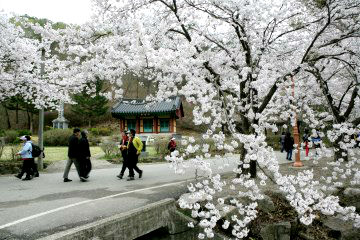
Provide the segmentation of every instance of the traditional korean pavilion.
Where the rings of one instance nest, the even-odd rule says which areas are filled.
[[[146,102],[145,100],[135,99],[123,99],[113,106],[111,113],[113,117],[120,120],[120,130],[126,130],[135,129],[137,133],[176,133],[176,119],[180,119],[184,117],[184,113],[182,103],[180,97],[171,97],[165,101],[152,103]]]

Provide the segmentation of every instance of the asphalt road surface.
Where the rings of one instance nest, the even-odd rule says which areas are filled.
[[[139,165],[144,171],[143,178],[132,181],[120,180],[115,177],[120,171],[119,165],[113,168],[97,169],[92,171],[88,182],[80,182],[75,171],[71,171],[69,176],[73,181],[64,184],[62,177],[62,172],[48,173],[42,173],[39,178],[28,181],[22,181],[10,175],[0,177],[0,239],[35,239],[121,213],[170,197],[177,198],[187,190],[186,185],[195,178],[194,170],[189,170],[183,175],[177,175],[169,167],[168,163],[157,164]],[[220,159],[216,159],[212,169],[217,172],[230,172],[235,165],[233,164],[237,156]],[[218,169],[225,163],[230,165],[224,169]]]

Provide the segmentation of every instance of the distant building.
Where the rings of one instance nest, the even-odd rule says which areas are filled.
[[[184,113],[182,103],[180,97],[172,97],[165,101],[153,103],[149,103],[139,99],[123,99],[113,106],[111,113],[113,117],[120,120],[120,130],[126,130],[135,129],[137,133],[176,133],[176,119],[184,117]]]

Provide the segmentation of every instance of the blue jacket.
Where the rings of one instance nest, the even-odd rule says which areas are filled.
[[[21,151],[18,153],[20,154],[22,158],[32,158],[32,141],[27,141],[26,144],[25,142]]]

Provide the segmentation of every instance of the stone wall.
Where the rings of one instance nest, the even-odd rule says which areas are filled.
[[[125,213],[119,214],[88,224],[42,238],[42,240],[83,240],[108,239],[127,240],[136,238],[163,227],[172,227],[171,221],[171,214],[176,210],[175,205],[175,199],[165,199],[158,202],[150,204],[140,208]]]

